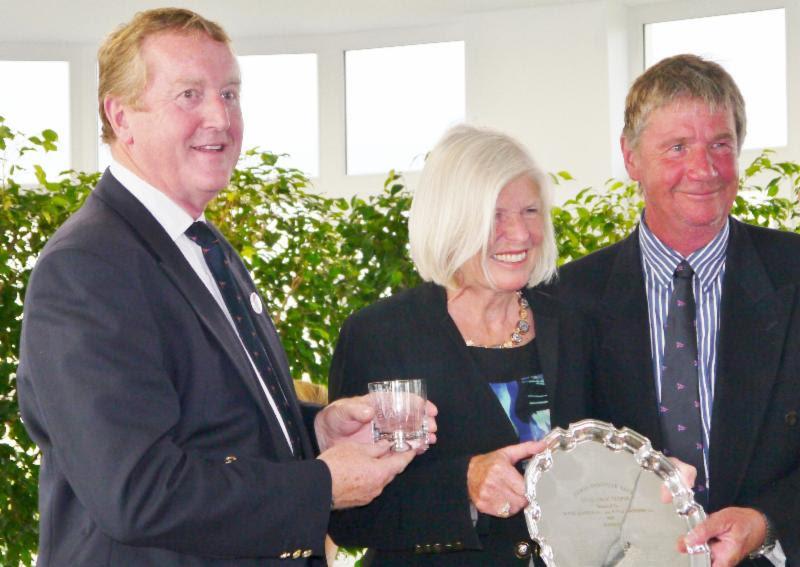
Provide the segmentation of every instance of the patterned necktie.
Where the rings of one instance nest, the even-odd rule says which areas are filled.
[[[186,231],[187,236],[201,247],[206,262],[218,286],[231,317],[234,322],[240,338],[259,374],[263,383],[269,391],[280,413],[289,435],[294,452],[298,454],[302,447],[295,423],[291,416],[289,400],[274,369],[268,353],[256,330],[253,320],[243,294],[233,277],[226,257],[217,237],[203,221],[193,223]]]
[[[702,505],[707,505],[706,480],[705,476],[702,427],[698,383],[698,359],[695,304],[692,283],[694,272],[685,259],[676,267],[673,292],[670,301],[666,327],[661,389],[661,403],[659,409],[666,453],[694,466],[698,470],[694,488],[696,500]]]

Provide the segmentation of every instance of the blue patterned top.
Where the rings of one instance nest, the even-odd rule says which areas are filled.
[[[550,431],[551,425],[549,402],[536,346],[536,339],[521,347],[508,349],[490,349],[472,346],[470,350],[486,378],[488,383],[515,429],[521,441],[540,440]]]

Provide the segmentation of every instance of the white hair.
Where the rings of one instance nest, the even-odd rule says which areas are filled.
[[[453,289],[459,287],[456,277],[459,269],[469,260],[480,252],[487,281],[492,282],[486,261],[492,233],[498,196],[504,187],[521,176],[528,176],[538,188],[543,222],[543,240],[536,251],[536,261],[528,282],[529,287],[551,280],[556,272],[557,252],[553,225],[550,213],[552,198],[547,177],[537,166],[524,147],[511,137],[496,131],[464,125],[459,125],[449,129],[428,156],[412,201],[409,220],[409,236],[411,257],[422,279]]]

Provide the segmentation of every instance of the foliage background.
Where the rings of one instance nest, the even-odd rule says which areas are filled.
[[[285,346],[295,378],[306,377],[317,383],[327,383],[327,370],[338,331],[347,315],[396,289],[415,285],[419,280],[408,257],[406,218],[412,197],[398,174],[390,171],[381,193],[364,198],[332,199],[314,193],[304,173],[279,165],[279,155],[251,151],[235,172],[229,188],[207,209],[207,217],[218,225],[245,260],[267,301]],[[20,169],[15,165],[20,153],[55,150],[58,136],[50,130],[28,137],[7,127],[0,116],[0,292],[0,524],[0,565],[31,565],[37,544],[37,449],[29,439],[20,420],[16,398],[15,377],[24,292],[37,255],[53,232],[89,195],[100,174],[67,171],[51,181],[36,167],[37,186],[24,188],[14,180]],[[609,179],[601,188],[586,187],[553,211],[561,262],[574,259],[624,237],[637,221],[641,203],[634,184]],[[800,214],[796,199],[800,186],[800,164],[789,162],[774,163],[767,152],[753,162],[742,177],[742,189],[734,207],[734,215],[748,222],[796,231]],[[551,175],[556,192],[575,182],[566,171]]]

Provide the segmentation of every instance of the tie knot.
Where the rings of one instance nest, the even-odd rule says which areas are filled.
[[[195,221],[184,233],[192,240],[202,247],[209,248],[218,244],[218,239],[211,230],[206,223],[199,221]]]
[[[694,272],[689,264],[685,259],[678,264],[673,275],[677,278],[687,279],[691,279],[694,274]]]

